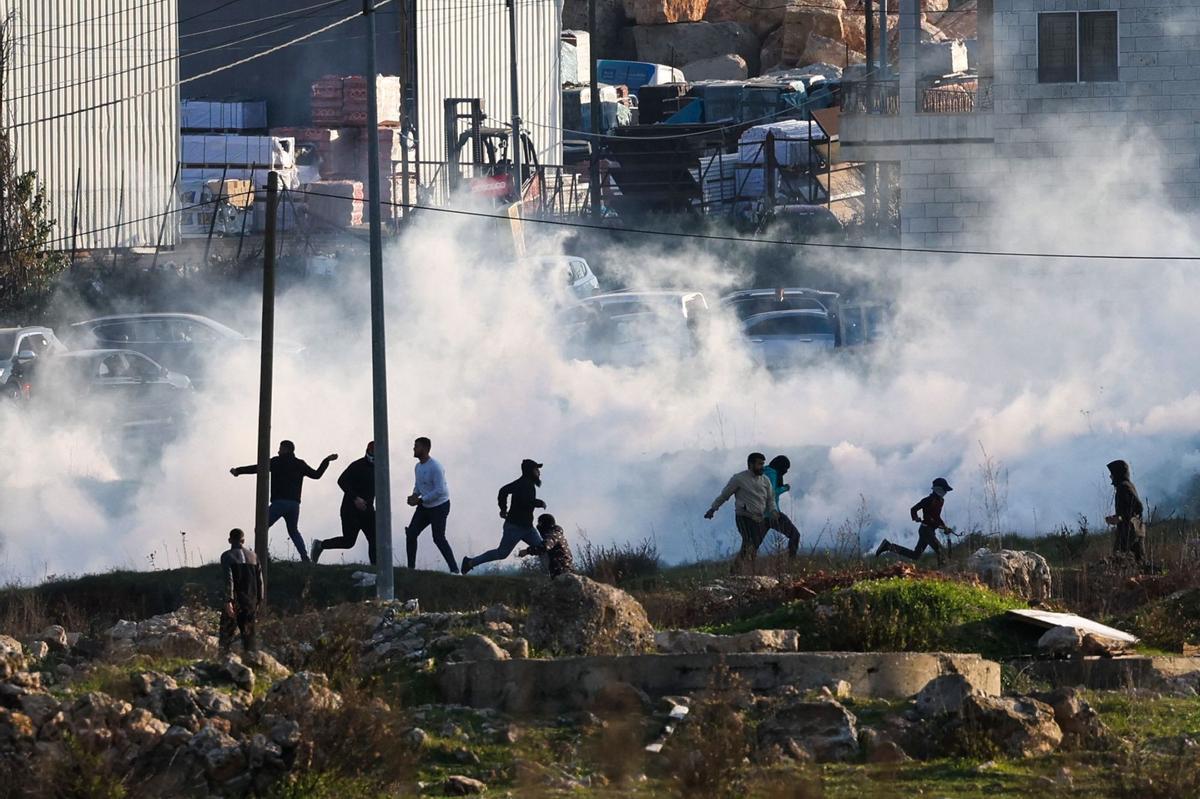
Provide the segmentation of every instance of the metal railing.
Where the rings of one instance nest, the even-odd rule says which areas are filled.
[[[852,81],[842,83],[842,113],[877,114],[895,115],[900,111],[898,80],[878,80],[876,81]]]
[[[919,111],[923,113],[944,114],[973,113],[992,110],[991,82],[973,78],[952,83],[947,83],[922,87],[919,96]]]

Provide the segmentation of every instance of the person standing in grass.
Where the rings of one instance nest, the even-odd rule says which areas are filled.
[[[244,651],[251,652],[257,650],[256,627],[257,612],[265,596],[265,587],[261,567],[254,552],[244,547],[245,535],[241,529],[233,528],[229,535],[230,549],[222,554],[220,561],[224,578],[224,600],[219,627],[219,649],[223,654],[229,651],[235,637],[240,635]]]
[[[937,529],[953,532],[951,528],[944,522],[941,515],[946,494],[953,490],[946,479],[940,477],[933,480],[931,493],[916,504],[909,510],[913,521],[919,524],[919,539],[915,549],[910,549],[890,542],[885,538],[880,544],[875,553],[877,558],[886,552],[891,552],[914,561],[918,560],[927,547],[932,549],[936,555],[938,568],[945,564],[941,545],[937,537]]]
[[[782,534],[788,541],[788,557],[794,559],[797,555],[800,542],[800,532],[790,518],[779,509],[781,496],[790,490],[790,485],[783,483],[782,479],[790,469],[790,461],[785,455],[778,455],[771,460],[764,470],[764,474],[771,483],[777,512],[774,518],[766,517],[768,528]]]
[[[775,523],[778,512],[775,502],[775,493],[770,480],[765,476],[766,461],[765,454],[754,452],[747,457],[747,469],[732,476],[704,515],[705,519],[712,520],[719,508],[731,497],[735,497],[735,524],[743,542],[734,563],[754,560],[770,525]]]
[[[1106,465],[1115,491],[1113,515],[1106,517],[1106,522],[1115,527],[1113,554],[1129,552],[1140,566],[1143,562],[1145,555],[1144,547],[1146,532],[1142,517],[1145,508],[1131,479],[1130,465],[1125,460],[1115,460]]]
[[[461,574],[465,575],[474,568],[482,564],[505,559],[510,555],[517,544],[523,541],[531,548],[540,549],[544,544],[534,525],[533,517],[535,509],[547,507],[545,502],[535,496],[541,484],[541,470],[544,465],[528,458],[521,462],[521,476],[516,480],[502,487],[498,493],[499,515],[504,520],[501,542],[496,548],[473,558],[466,555],[461,561]]]

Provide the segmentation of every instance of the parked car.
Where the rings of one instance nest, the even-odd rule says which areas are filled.
[[[106,423],[127,427],[165,424],[179,421],[190,412],[193,390],[192,382],[186,375],[170,371],[141,353],[124,349],[102,349],[65,352],[53,358],[41,360],[27,375],[27,400],[32,408],[52,407],[56,412],[65,408],[96,414]]]
[[[536,279],[544,279],[548,281],[552,292],[557,295],[556,299],[564,299],[569,301],[586,299],[599,291],[599,282],[585,258],[569,255],[543,255],[524,258],[523,263],[533,269]]]
[[[5,397],[15,399],[22,395],[22,375],[37,359],[58,354],[66,351],[66,347],[58,340],[51,328],[45,327],[14,327],[0,329],[0,389]]]
[[[755,359],[770,369],[788,368],[810,359],[815,354],[841,345],[839,294],[802,288],[740,290],[721,299],[722,307],[733,312]]]
[[[564,312],[561,317],[569,356],[602,364],[633,366],[642,365],[659,357],[689,358],[699,348],[709,306],[703,294],[695,291],[622,291],[591,296]]]
[[[207,380],[206,365],[214,362],[221,352],[241,348],[258,349],[258,340],[246,336],[212,319],[199,315],[180,313],[153,313],[108,316],[74,324],[72,329],[81,347],[90,348],[128,349],[138,352],[169,369],[193,376],[196,384],[202,386]],[[276,340],[276,354],[295,354],[301,350],[297,346]]]

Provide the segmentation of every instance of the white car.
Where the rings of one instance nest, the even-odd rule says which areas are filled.
[[[709,307],[703,294],[698,291],[624,291],[595,295],[564,312],[561,318],[566,333],[568,354],[578,359],[619,366],[638,366],[654,361],[656,357],[685,358],[695,354],[700,345],[701,332]]]
[[[809,361],[815,355],[841,346],[839,294],[802,288],[740,290],[721,299],[722,308],[732,311],[755,360],[770,369],[783,369]]]
[[[599,281],[584,258],[570,255],[543,255],[524,258],[522,263],[533,270],[535,279],[543,279],[548,281],[552,291],[557,295],[565,287],[565,300],[580,300],[590,297],[599,290]]]
[[[0,389],[6,397],[18,398],[22,391],[14,373],[31,364],[39,358],[48,355],[55,355],[66,351],[66,347],[58,340],[51,328],[45,327],[16,327],[12,328],[0,328]]]

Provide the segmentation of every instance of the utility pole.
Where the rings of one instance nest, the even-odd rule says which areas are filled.
[[[376,492],[376,534],[377,598],[387,600],[394,599],[390,486],[390,466],[383,273],[381,196],[379,170],[378,114],[375,18],[375,0],[363,0],[363,13],[366,21],[368,118],[367,124],[370,273],[374,441],[374,468]]]
[[[510,66],[512,117],[512,138],[513,150],[511,160],[513,167],[517,203],[523,198],[523,178],[521,144],[521,122],[519,100],[519,90],[517,56],[517,39],[516,0],[505,0],[508,9],[510,44]]]
[[[260,339],[261,343],[255,517],[255,551],[266,579],[269,554],[268,539],[269,467],[273,377],[273,348],[275,292],[276,226],[279,202],[279,174],[272,170],[268,177],[266,204],[266,227],[264,239],[263,302]]]
[[[590,123],[592,138],[589,156],[589,176],[590,202],[593,219],[599,221],[602,217],[602,200],[600,180],[600,166],[599,162],[601,117],[602,108],[599,95],[598,62],[596,45],[597,39],[597,0],[589,0],[589,13],[588,22],[590,77],[589,82],[590,104]]]
[[[889,77],[888,72],[889,68],[888,13],[888,0],[878,0],[879,27],[878,46],[878,68],[880,73],[885,79]]]

